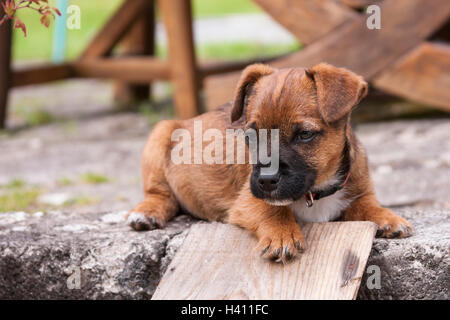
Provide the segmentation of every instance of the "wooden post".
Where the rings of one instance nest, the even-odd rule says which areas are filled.
[[[137,19],[130,32],[125,38],[123,46],[123,54],[127,56],[141,55],[153,56],[155,52],[155,4],[153,0],[150,0],[148,5],[144,9]],[[117,82],[115,90],[115,100],[124,105],[136,102],[147,100],[150,98],[151,88],[150,82],[148,85],[139,85],[121,82]]]
[[[166,29],[168,40],[169,53],[168,51],[171,73],[174,90],[174,100],[177,116],[182,119],[186,119],[197,115],[199,110],[199,96],[198,94],[199,86],[193,38],[192,25],[192,21],[191,2],[187,0],[159,0],[158,2],[160,11],[162,15]]]
[[[11,29],[11,25],[10,21],[5,21],[7,22],[0,26],[0,129],[4,128],[6,124],[7,109],[8,95],[8,91],[10,86],[11,72],[11,40],[12,36]],[[4,13],[2,8],[0,6],[0,17],[3,17]]]
[[[82,59],[109,56],[116,45],[128,32],[138,16],[148,4],[148,0],[134,0],[132,1],[123,1],[122,5],[105,24],[102,28],[96,35],[84,51],[80,58]]]

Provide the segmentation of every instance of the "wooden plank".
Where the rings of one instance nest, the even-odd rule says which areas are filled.
[[[111,78],[132,83],[138,83],[147,84],[154,80],[170,80],[170,69],[167,62],[156,58],[148,57],[125,57],[123,58],[87,59],[80,60],[74,63],[73,68],[75,76],[93,78]]]
[[[125,0],[121,6],[108,21],[99,33],[93,39],[83,53],[81,57],[84,58],[89,58],[105,56],[109,55],[114,47],[129,30],[139,15],[151,3],[147,0],[133,0],[131,1]]]
[[[285,265],[263,260],[255,247],[257,241],[249,232],[235,226],[216,223],[201,223],[193,226],[186,239],[169,266],[153,296],[153,300],[178,299],[186,300],[209,299],[355,299],[375,235],[376,227],[372,222],[334,222],[330,223],[318,223],[303,225],[302,230],[307,240],[308,248],[299,258]]]
[[[435,0],[431,1],[423,0],[386,0],[381,4],[382,16],[382,28],[378,30],[369,30],[366,26],[366,16],[359,17],[348,23],[344,23],[341,27],[320,40],[306,47],[305,49],[272,63],[272,65],[279,68],[294,67],[309,67],[321,62],[326,62],[341,67],[345,67],[363,76],[368,80],[384,69],[435,32],[450,17],[450,0]],[[223,76],[214,76],[207,79],[205,83],[207,101],[208,105],[219,105],[231,100],[240,73],[231,73]]]
[[[60,80],[67,79],[73,76],[72,65],[69,63],[64,63],[62,64],[46,64],[16,69],[13,71],[11,85],[13,87],[17,87],[21,86],[41,84],[47,82]]]
[[[256,58],[252,59],[237,61],[200,61],[198,68],[200,78],[205,78],[209,76],[231,72],[241,70],[247,66],[254,63],[270,63],[280,58],[287,56],[286,54],[275,57]]]
[[[11,23],[8,21],[1,26],[0,27],[0,44],[1,42],[0,51],[0,129],[4,128],[6,124],[7,111],[8,97],[8,92],[10,87],[11,57]],[[0,17],[3,17],[4,13],[3,9],[0,5]]]
[[[175,109],[178,117],[182,119],[188,119],[198,114],[200,109],[199,88],[199,84],[193,40],[192,23],[191,1],[181,0],[159,0],[158,3],[160,11],[162,15],[167,34],[169,51],[168,51],[174,94]]]
[[[137,18],[129,33],[126,36],[121,46],[121,56],[153,56],[155,51],[155,6],[153,0],[148,0],[149,4],[140,14]],[[137,85],[123,82],[116,82],[114,90],[114,99],[123,105],[129,105],[141,101],[148,101],[150,98],[151,87],[150,83]]]
[[[378,88],[386,92],[407,98],[424,104],[428,104],[442,109],[442,110],[450,112],[450,45],[442,43],[423,43],[388,68],[373,80],[373,84]]]
[[[278,22],[293,34],[295,35],[298,40],[304,44],[310,44],[336,28],[336,27],[352,18],[357,16],[357,13],[335,1],[301,0],[303,1],[293,0],[274,1],[272,0],[255,0],[253,1],[268,13]]]

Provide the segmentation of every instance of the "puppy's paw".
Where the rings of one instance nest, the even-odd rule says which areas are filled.
[[[162,228],[166,225],[165,224],[162,220],[155,217],[151,215],[140,212],[130,212],[127,217],[127,221],[128,225],[132,227],[134,230],[139,231],[144,231],[157,229]]]
[[[290,261],[296,257],[306,249],[306,243],[303,235],[297,227],[285,230],[283,229],[277,230],[276,232],[265,235],[260,238],[257,248],[261,252],[261,256],[276,262],[281,262],[285,263]]]
[[[371,216],[369,220],[370,220],[378,224],[378,230],[376,236],[386,238],[403,238],[411,236],[413,233],[413,228],[407,220],[397,215],[388,209],[384,208],[381,208],[376,215]]]

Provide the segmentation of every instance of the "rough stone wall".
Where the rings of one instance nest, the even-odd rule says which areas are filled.
[[[167,266],[184,237],[183,231],[187,230],[193,220],[187,216],[180,216],[165,229],[144,233],[132,232],[122,221],[123,212],[99,215],[70,215],[59,212],[35,216],[22,213],[5,214],[0,217],[0,299],[147,299],[151,297]]]
[[[19,212],[0,215],[0,299],[150,299],[159,281],[183,240],[191,224],[197,222],[187,215],[179,216],[164,229],[140,233],[130,230],[123,221],[124,212],[97,214],[70,214],[59,212],[33,215]],[[392,240],[376,239],[367,266],[374,265],[380,266],[381,276],[381,288],[369,290],[366,284],[370,273],[365,273],[359,295],[359,299],[449,299],[450,267],[449,261],[450,237],[448,232],[450,225],[450,211],[437,210],[432,213],[413,208],[398,210],[400,214],[410,219],[416,228],[416,234],[408,239]]]

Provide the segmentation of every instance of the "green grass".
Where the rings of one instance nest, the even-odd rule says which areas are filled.
[[[81,30],[67,30],[67,57],[70,59],[74,58],[80,54],[87,43],[94,36],[96,32],[121,3],[121,0],[99,0],[95,1],[81,0],[71,0],[70,3],[80,6],[81,12]],[[27,59],[50,59],[51,55],[53,22],[48,30],[40,22],[40,18],[39,14],[31,10],[23,9],[18,12],[18,17],[27,25],[27,38],[23,37],[21,30],[14,30],[13,37],[13,58],[18,60]]]
[[[73,184],[73,181],[66,177],[64,177],[56,181],[56,184],[59,186],[68,186]]]
[[[89,172],[81,176],[81,180],[85,183],[92,184],[100,184],[109,182],[110,180],[107,176],[95,173]]]
[[[84,0],[71,0],[70,3],[80,6],[81,12],[81,30],[67,30],[67,58],[72,59],[78,56],[86,45],[93,37],[99,29],[118,7],[122,2],[122,0],[98,0],[94,1]],[[13,35],[13,60],[31,60],[42,59],[47,60],[51,57],[53,22],[48,30],[40,22],[40,17],[38,13],[27,9],[18,11],[18,17],[27,25],[27,37],[24,37],[21,30],[14,30]],[[229,14],[260,12],[260,9],[249,0],[193,0],[193,10],[195,18],[201,17],[218,16]]]
[[[252,13],[261,12],[261,9],[250,0],[193,0],[193,7],[194,17],[198,18],[201,17],[205,17],[220,16],[229,14],[244,13]]]
[[[83,196],[79,196],[71,199],[67,201],[63,204],[63,207],[82,206],[84,206],[96,204],[100,202],[101,200],[102,199],[96,198]]]
[[[169,119],[173,117],[174,117],[174,109],[172,105],[165,105],[165,107],[164,108],[156,109],[151,104],[147,103],[142,103],[142,104],[138,106],[138,112],[147,119],[148,123],[152,126],[153,126],[158,122],[165,119]]]
[[[38,108],[27,108],[22,106],[18,106],[15,110],[19,117],[25,121],[28,125],[32,126],[36,126],[50,123],[54,121],[55,120],[51,113],[45,110]]]
[[[14,179],[3,185],[0,185],[0,212],[12,212],[23,211],[28,212],[45,211],[51,209],[86,206],[96,204],[102,201],[99,197],[78,196],[73,197],[61,205],[57,206],[40,203],[38,197],[46,191],[41,186],[28,184],[24,180],[18,179]],[[88,173],[82,176],[83,182],[95,184],[109,182],[108,178],[99,174]],[[57,181],[58,186],[65,186],[72,185],[74,182],[67,178],[62,178]]]
[[[32,186],[27,185],[25,181],[19,179],[15,179],[0,187],[0,212],[25,211],[37,206],[36,201],[41,192],[38,187]]]
[[[3,188],[8,189],[15,189],[22,188],[26,186],[26,182],[24,180],[18,179],[13,179],[3,186]]]
[[[16,190],[0,194],[0,212],[25,211],[36,204],[36,200],[40,193],[39,190],[32,189],[30,190]]]
[[[290,44],[266,45],[268,44],[255,43],[233,42],[234,43],[210,44],[200,46],[197,50],[199,57],[209,59],[243,59],[255,57],[269,57],[295,51],[300,49],[300,45],[296,43]]]
[[[271,57],[296,51],[302,48],[300,43],[280,44],[268,44],[253,42],[232,42],[230,43],[210,43],[201,45],[196,47],[196,54],[201,59],[216,59],[220,60],[235,59],[245,59]],[[156,50],[159,57],[166,57],[166,47],[157,46]]]

